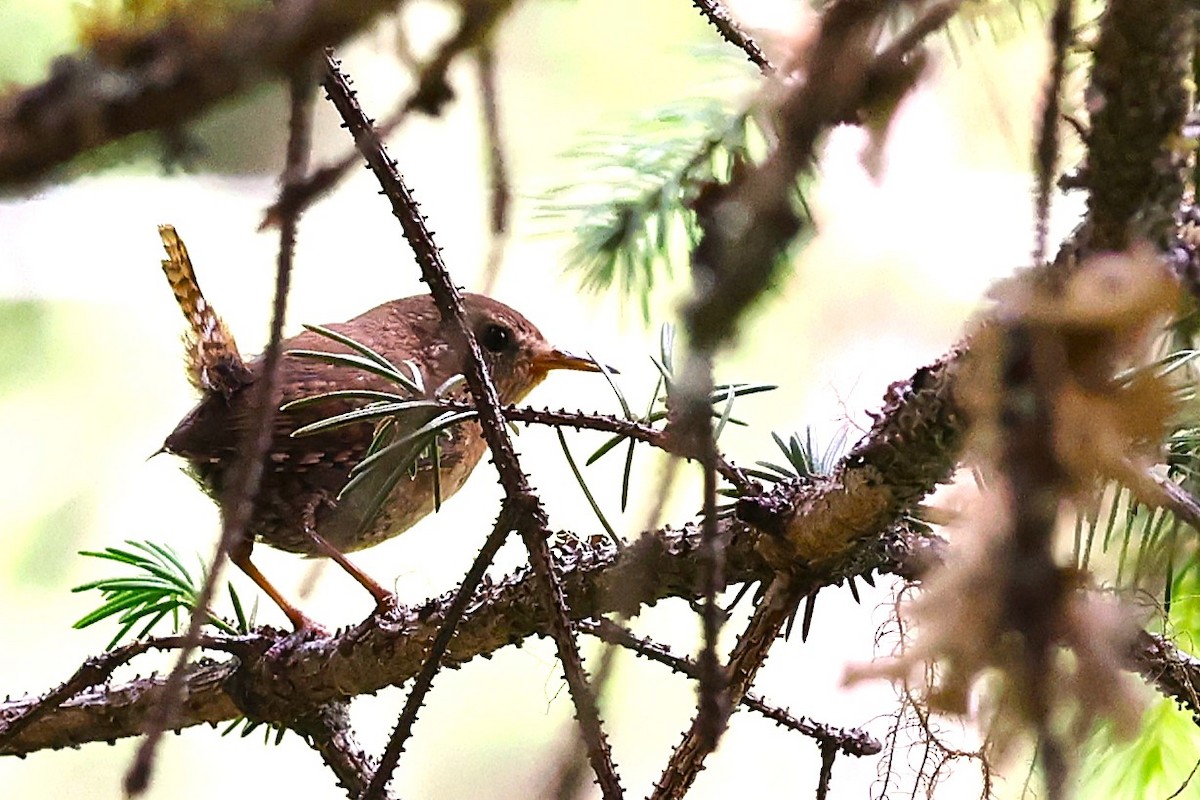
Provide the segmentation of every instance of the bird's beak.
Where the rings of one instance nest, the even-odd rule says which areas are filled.
[[[605,371],[593,359],[572,354],[556,348],[552,348],[534,355],[533,362],[536,368],[543,372],[559,369],[593,372]],[[616,370],[606,366],[607,371],[615,373]]]

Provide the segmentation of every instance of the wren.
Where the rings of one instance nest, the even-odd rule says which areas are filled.
[[[375,421],[350,424],[308,436],[292,437],[294,430],[355,408],[362,402],[337,397],[290,409],[290,402],[340,389],[395,391],[385,378],[360,369],[287,355],[298,350],[351,353],[351,349],[309,330],[285,340],[273,404],[277,411],[254,510],[244,536],[232,545],[228,556],[277,603],[297,630],[317,627],[267,580],[250,559],[255,541],[286,551],[333,559],[373,595],[381,610],[392,602],[392,595],[348,560],[343,554],[371,546],[402,533],[435,509],[435,494],[448,498],[460,489],[487,449],[477,421],[460,422],[442,436],[437,459],[426,459],[401,477],[375,512],[362,499],[368,492],[348,492],[339,499],[352,470],[367,455],[375,433]],[[262,358],[244,361],[228,328],[203,297],[185,247],[172,226],[158,228],[168,256],[162,265],[189,326],[185,335],[187,376],[203,396],[166,439],[162,450],[185,458],[194,478],[213,498],[221,497],[243,439],[255,416],[252,385],[262,374]],[[449,344],[453,339],[429,295],[420,295],[388,301],[345,322],[325,326],[369,347],[395,365],[408,364],[420,373],[424,387],[438,387],[464,370],[466,352]],[[554,369],[600,371],[594,362],[553,347],[532,323],[509,306],[479,294],[463,295],[468,323],[478,343],[502,404],[518,403]]]

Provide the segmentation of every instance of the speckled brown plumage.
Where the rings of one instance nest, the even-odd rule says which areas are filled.
[[[290,434],[301,426],[361,405],[361,401],[333,400],[277,413],[258,498],[244,541],[231,550],[231,557],[275,599],[299,628],[311,623],[285,601],[248,561],[254,540],[289,552],[335,557],[383,603],[388,594],[342,559],[340,553],[362,549],[403,532],[434,509],[433,472],[431,464],[402,477],[377,516],[365,519],[368,492],[355,490],[337,499],[353,468],[365,455],[373,437],[373,421],[345,426],[314,435],[294,438]],[[368,346],[398,366],[407,361],[417,368],[430,392],[463,370],[465,353],[449,344],[448,330],[430,296],[420,295],[386,302],[347,321],[326,326]],[[482,295],[466,294],[463,298],[469,325],[480,345],[502,403],[517,403],[554,368],[594,370],[594,364],[553,348],[532,323],[510,307]],[[261,374],[261,359],[246,362],[239,383],[213,386],[202,383],[203,397],[165,440],[164,451],[186,458],[195,477],[210,494],[219,498],[241,441],[253,418],[251,387]],[[275,408],[297,399],[340,389],[397,390],[383,378],[365,371],[287,355],[281,362]],[[441,445],[440,488],[443,500],[457,492],[487,449],[477,422],[465,422],[453,428]],[[215,331],[233,341],[201,295],[189,266],[167,271],[184,312],[200,345],[189,350],[197,359],[210,352],[229,362],[230,347],[204,347],[204,336]],[[308,330],[283,342],[283,351],[308,350],[350,353],[350,349]],[[186,257],[186,250],[171,247],[172,230],[162,232],[170,260]],[[198,298],[208,316],[192,314],[181,298]],[[189,358],[189,375],[208,375],[207,365]],[[230,363],[222,363],[221,374],[229,373]],[[198,331],[197,320],[209,322]]]

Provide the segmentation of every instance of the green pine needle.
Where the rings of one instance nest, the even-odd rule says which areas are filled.
[[[725,102],[707,97],[674,103],[637,120],[621,134],[596,134],[566,156],[577,163],[577,173],[596,176],[588,186],[573,185],[553,188],[543,196],[541,215],[560,229],[574,231],[575,242],[568,254],[568,262],[586,289],[597,292],[612,289],[637,301],[644,321],[650,321],[652,294],[672,287],[675,263],[685,263],[701,232],[689,205],[707,184],[728,181],[736,164],[751,160],[764,152],[763,137],[748,110],[731,108]]]
[[[455,396],[464,382],[462,375],[454,375],[429,394],[423,377],[415,362],[406,359],[402,364],[410,374],[375,351],[345,335],[319,326],[306,326],[310,330],[348,347],[359,355],[307,350],[291,350],[286,355],[364,371],[383,378],[397,387],[398,391],[350,390],[327,392],[297,399],[282,407],[286,410],[316,405],[326,400],[367,400],[364,405],[323,418],[298,428],[291,435],[295,437],[318,435],[343,426],[374,422],[375,430],[365,457],[351,470],[349,479],[338,495],[339,501],[352,492],[361,492],[366,499],[358,523],[360,530],[369,528],[400,479],[427,468],[433,468],[434,509],[440,511],[442,496],[439,469],[441,461],[440,438],[451,428],[476,416],[475,411],[455,412],[442,410],[438,401]]]
[[[128,548],[109,547],[102,551],[80,551],[82,555],[132,567],[134,572],[88,582],[71,589],[75,593],[97,591],[101,593],[102,603],[75,622],[73,626],[79,630],[113,617],[119,625],[118,631],[105,649],[112,649],[136,627],[141,626],[134,638],[145,638],[169,615],[172,622],[172,633],[179,633],[181,618],[179,611],[193,612],[203,575],[203,568],[197,573],[201,581],[197,581],[175,552],[167,546],[152,542],[128,540]],[[207,622],[225,633],[238,633],[238,629],[210,613]],[[247,622],[243,629],[250,629]]]

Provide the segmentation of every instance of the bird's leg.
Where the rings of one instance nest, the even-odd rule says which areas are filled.
[[[395,607],[395,596],[360,569],[344,554],[316,531],[315,511],[321,500],[317,499],[305,505],[302,518],[304,531],[319,553],[331,559],[341,567],[376,599],[376,612],[384,612]]]
[[[323,631],[321,627],[288,601],[283,596],[266,578],[250,560],[250,556],[253,546],[253,540],[243,539],[232,547],[229,554],[230,560],[238,567],[263,591],[277,604],[297,631]]]

